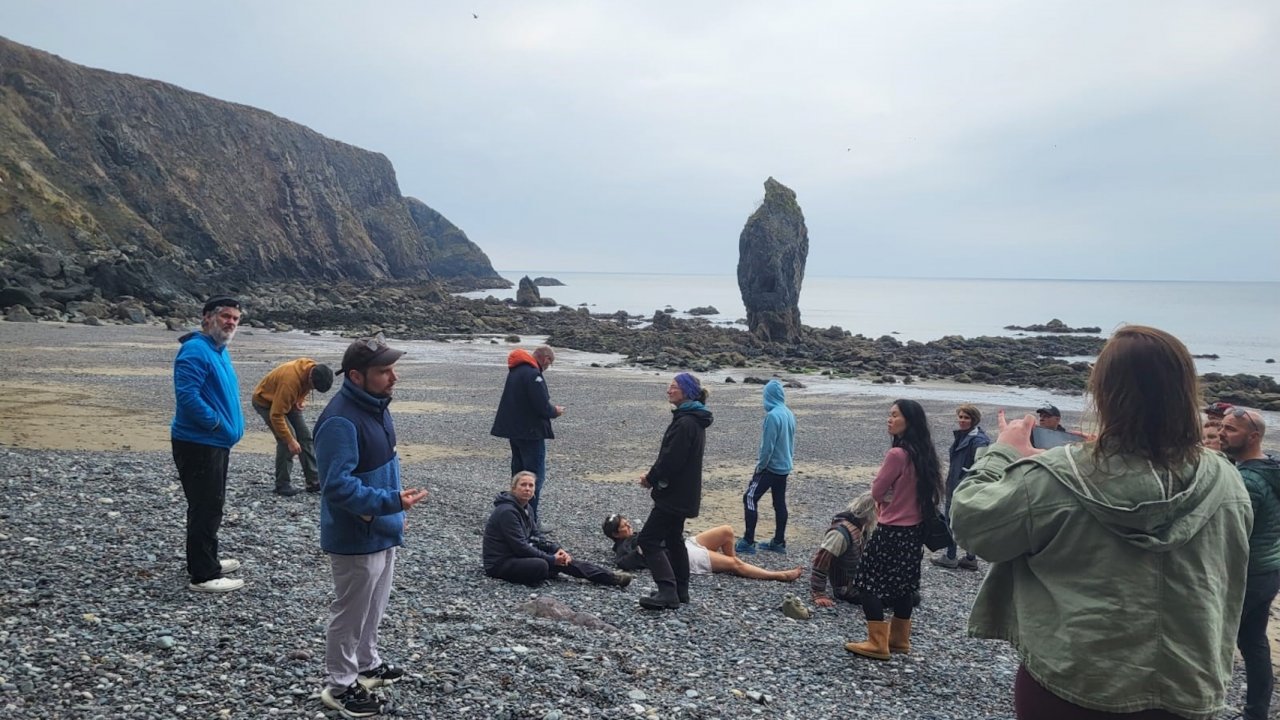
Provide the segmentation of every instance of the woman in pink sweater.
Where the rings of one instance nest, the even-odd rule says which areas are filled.
[[[868,636],[866,641],[845,643],[846,650],[865,657],[888,660],[891,652],[907,654],[910,648],[912,597],[920,586],[924,513],[934,511],[943,492],[941,468],[922,405],[912,400],[898,400],[890,409],[888,424],[892,444],[872,485],[871,494],[877,505],[880,521],[866,548],[854,585],[861,595]],[[885,607],[892,607],[894,615],[891,622],[885,621]]]

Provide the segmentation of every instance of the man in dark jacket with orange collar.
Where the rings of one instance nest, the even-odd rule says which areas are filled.
[[[550,420],[562,415],[565,408],[551,404],[543,372],[554,363],[554,351],[546,345],[537,348],[531,353],[523,349],[515,349],[508,356],[509,371],[491,431],[492,435],[508,439],[512,451],[511,472],[513,476],[522,471],[533,472],[536,477],[535,494],[529,505],[531,510],[535,532],[539,534],[547,531],[539,514],[539,501],[545,478],[546,440],[554,438]]]

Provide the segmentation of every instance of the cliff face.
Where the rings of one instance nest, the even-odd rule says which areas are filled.
[[[450,222],[414,200],[418,214],[434,216],[432,230],[419,228],[386,157],[332,140],[303,126],[250,107],[220,101],[160,82],[87,68],[0,38],[0,257],[7,282],[53,286],[85,282],[103,291],[161,298],[241,282],[287,279],[426,280],[432,276],[432,256],[451,257],[437,250],[433,233],[446,226],[470,244]],[[479,248],[469,268],[470,273],[496,275]]]
[[[418,229],[429,257],[428,263],[431,271],[436,277],[453,280],[484,281],[469,283],[490,288],[509,287],[511,283],[497,274],[483,250],[470,240],[465,233],[441,214],[415,198],[407,197],[406,202],[410,215]]]

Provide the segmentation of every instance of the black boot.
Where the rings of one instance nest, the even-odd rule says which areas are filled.
[[[690,602],[689,590],[689,586],[687,582],[682,583],[678,582],[676,584],[676,592],[679,602],[683,604],[686,604]]]
[[[643,608],[652,610],[673,609],[679,609],[680,603],[674,582],[659,582],[657,591],[651,595],[639,598],[639,603]]]

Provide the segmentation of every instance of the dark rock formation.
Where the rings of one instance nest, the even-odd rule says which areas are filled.
[[[542,298],[538,289],[534,282],[527,276],[523,276],[519,282],[516,299],[516,305],[522,307],[553,306],[557,303],[551,298]]]
[[[451,224],[424,206],[411,204],[400,193],[393,168],[386,157],[339,142],[261,110],[221,101],[160,82],[88,68],[0,38],[0,284],[18,285],[39,293],[88,285],[106,299],[129,294],[145,301],[181,301],[216,290],[229,290],[252,280],[299,279],[318,281],[395,279],[429,281],[433,259],[440,261],[442,271],[494,276],[486,258]]]
[[[719,311],[713,306],[699,306],[688,310],[687,314],[695,316],[712,315],[718,315]]]
[[[747,312],[747,324],[751,333],[762,340],[785,343],[796,342],[802,331],[798,303],[808,250],[808,238],[803,216],[793,191],[770,177],[765,183],[765,196],[761,205],[748,219],[740,236],[737,272],[738,283]]]
[[[1101,327],[1087,327],[1073,328],[1069,327],[1059,319],[1055,318],[1045,324],[1036,324],[1027,326],[1007,325],[1003,329],[1010,330],[1031,332],[1054,333],[1089,333],[1096,334],[1101,333]]]
[[[532,280],[534,284],[540,287],[565,286],[565,283],[555,278],[540,276]]]
[[[422,239],[427,257],[427,265],[432,275],[439,279],[450,281],[450,285],[465,285],[489,288],[510,288],[512,283],[495,272],[487,255],[467,237],[465,233],[441,214],[415,198],[405,197],[405,203]]]

